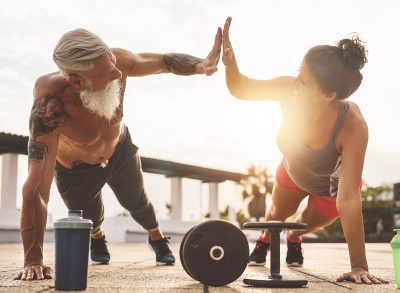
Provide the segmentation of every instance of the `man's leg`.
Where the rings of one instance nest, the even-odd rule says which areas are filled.
[[[91,258],[94,263],[108,263],[110,259],[110,255],[107,248],[104,234],[101,229],[101,225],[104,219],[104,207],[102,199],[101,190],[105,183],[106,178],[103,168],[86,164],[73,169],[66,169],[57,163],[55,175],[56,184],[64,202],[69,210],[82,210],[84,218],[92,220],[93,224],[93,228],[91,232]]]
[[[122,165],[117,167],[118,169],[114,172],[112,177],[107,182],[115,194],[120,204],[129,211],[134,220],[140,224],[145,229],[149,232],[149,242],[155,251],[156,253],[157,264],[171,264],[175,262],[175,258],[173,256],[171,251],[168,246],[168,240],[163,235],[158,226],[158,222],[155,213],[154,207],[148,198],[144,187],[143,176],[141,168],[140,155],[136,154],[124,161]]]

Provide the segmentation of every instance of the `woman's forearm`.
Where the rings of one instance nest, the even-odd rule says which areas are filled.
[[[231,94],[237,98],[241,98],[241,94],[244,84],[246,77],[241,74],[237,65],[236,64],[225,68],[226,76],[226,83],[229,90]]]
[[[352,269],[357,268],[362,268],[368,271],[368,266],[366,257],[365,244],[364,226],[363,221],[361,200],[358,198],[352,198],[338,203],[338,209],[345,238],[348,245],[350,260]]]

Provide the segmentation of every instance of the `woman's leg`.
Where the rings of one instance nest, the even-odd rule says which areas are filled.
[[[287,173],[283,163],[281,163],[276,172],[276,178],[272,194],[272,201],[267,210],[265,217],[265,221],[275,220],[280,221],[284,221],[296,212],[301,202],[308,194],[299,188],[291,179]],[[260,266],[265,264],[267,251],[269,247],[270,237],[268,230],[265,230],[262,236],[257,240],[253,251],[249,257],[249,265],[254,266]]]
[[[336,208],[336,197],[329,198],[324,198],[319,196],[311,195],[308,202],[307,206],[301,214],[297,217],[296,222],[306,223],[308,226],[307,230],[303,230],[289,231],[288,234],[289,239],[296,241],[300,240],[300,236],[309,233],[311,233],[321,228],[325,227],[329,225],[338,218],[338,214]]]
[[[275,182],[272,194],[272,201],[266,212],[265,219],[267,221],[274,220],[281,221],[285,221],[289,217],[293,215],[297,210],[301,202],[308,194],[300,189],[289,188],[284,186],[278,179]],[[266,229],[262,235],[266,242],[270,242],[269,232]]]

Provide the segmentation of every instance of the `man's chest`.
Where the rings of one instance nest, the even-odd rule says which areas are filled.
[[[120,132],[120,126],[122,118],[122,109],[116,111],[115,116],[111,121],[109,121],[87,110],[81,106],[66,106],[66,118],[60,130],[60,135],[67,141],[73,144],[84,146],[94,145],[100,141],[105,141],[103,142],[111,141],[118,137]]]

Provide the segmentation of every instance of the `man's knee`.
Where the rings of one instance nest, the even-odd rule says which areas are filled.
[[[140,211],[143,209],[145,209],[151,205],[151,204],[144,189],[142,188],[136,191],[132,192],[128,197],[123,198],[119,197],[119,201],[122,206],[123,207],[130,212],[135,212]]]
[[[158,224],[153,205],[149,202],[148,203],[148,204],[140,209],[132,210],[130,211],[131,215],[144,229],[149,230],[154,229],[158,227]]]
[[[119,201],[122,206],[128,211],[129,211],[134,220],[140,224],[146,229],[152,229],[158,227],[158,223],[157,222],[154,208],[152,204],[148,198],[144,188],[139,188],[135,190],[130,190],[129,194],[125,194],[121,193],[116,194]]]
[[[152,206],[151,202],[147,201],[148,202],[144,203],[141,205],[140,206],[136,205],[129,209],[128,210],[132,215],[139,216],[144,216],[148,214],[153,214],[155,213],[153,205]]]

